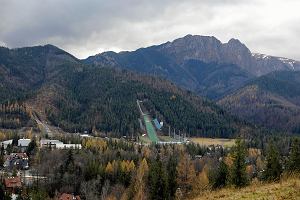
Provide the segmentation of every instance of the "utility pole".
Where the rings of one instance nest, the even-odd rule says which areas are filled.
[[[173,131],[174,138],[175,140],[175,127]]]

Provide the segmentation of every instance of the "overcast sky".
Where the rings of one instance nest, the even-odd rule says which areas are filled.
[[[237,38],[248,46],[252,52],[257,52],[300,60],[300,0],[105,0],[0,0],[0,45],[12,48],[52,43],[80,58],[110,50],[116,51],[127,50],[134,50],[138,48],[173,40],[188,34],[201,35],[214,35],[223,42],[227,42],[231,38]]]

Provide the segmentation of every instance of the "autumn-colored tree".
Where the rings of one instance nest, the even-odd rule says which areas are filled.
[[[133,199],[136,200],[144,200],[148,199],[147,196],[147,191],[146,193],[147,188],[146,184],[148,175],[149,168],[147,162],[145,158],[140,162],[139,168],[138,166],[137,172],[134,178],[133,189]]]
[[[95,152],[99,152],[97,151],[104,152],[107,148],[107,143],[106,141],[102,139],[88,138],[83,141],[83,147],[86,147],[84,148],[89,149]]]
[[[208,174],[209,172],[208,167],[209,166],[205,165],[201,172],[196,176],[194,185],[193,186],[193,194],[196,195],[200,195],[198,194],[208,189],[209,187],[209,181]]]
[[[112,166],[111,162],[108,162],[105,169],[105,173],[108,174],[112,175],[114,169],[113,168],[113,164]]]
[[[188,154],[184,153],[183,152],[180,156],[179,162],[177,166],[177,182],[178,186],[182,191],[185,194],[192,190],[193,185],[196,177],[196,173],[192,162]]]

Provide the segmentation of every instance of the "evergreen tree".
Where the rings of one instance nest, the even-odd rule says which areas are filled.
[[[29,156],[30,155],[34,154],[35,151],[37,147],[37,144],[35,139],[33,139],[33,141],[32,139],[28,145],[26,152]]]
[[[300,173],[300,140],[297,138],[295,138],[292,143],[289,157],[288,166],[288,170],[292,172]]]
[[[176,167],[177,165],[177,161],[175,157],[171,155],[168,162],[167,166],[168,180],[168,189],[170,197],[170,199],[174,199],[177,187],[177,181],[176,183],[177,175],[177,171]]]
[[[149,171],[149,191],[150,199],[155,200],[163,200],[168,199],[168,189],[166,173],[161,161],[160,160],[158,157],[156,160],[152,161]]]
[[[263,174],[264,179],[268,181],[278,181],[282,172],[282,167],[280,163],[280,157],[279,153],[277,149],[274,145],[273,143],[270,143],[267,150],[266,163],[266,167]]]
[[[234,186],[238,187],[242,187],[247,185],[248,184],[248,180],[246,172],[246,165],[245,160],[246,154],[246,150],[244,142],[239,139],[235,141],[237,142],[233,148],[232,157],[233,155],[233,164],[231,172],[231,181]]]
[[[3,185],[1,183],[0,185],[0,199],[3,200],[11,200],[11,198],[9,194],[5,193],[5,190]]]
[[[224,161],[223,159],[219,164],[218,168],[217,169],[210,172],[210,181],[213,188],[220,188],[226,186],[227,182],[228,182],[229,174],[228,167]]]

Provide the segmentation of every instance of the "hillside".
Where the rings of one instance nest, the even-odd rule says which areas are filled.
[[[242,125],[223,111],[213,103],[184,90],[180,89],[173,84],[160,78],[139,75],[128,71],[83,64],[74,57],[66,52],[51,45],[35,47],[14,49],[2,48],[0,54],[1,78],[1,86],[6,89],[1,91],[2,102],[15,100],[26,104],[26,108],[39,114],[41,118],[69,132],[82,131],[86,130],[90,132],[94,130],[118,136],[136,134],[139,129],[138,120],[139,114],[136,104],[136,99],[147,99],[154,114],[165,122],[166,126],[169,125],[190,135],[195,136],[230,137],[238,133],[239,129]]]
[[[282,180],[280,183],[276,183],[262,184],[261,183],[253,184],[247,187],[240,189],[222,189],[218,191],[214,191],[206,192],[202,195],[193,200],[211,200],[216,199],[229,200],[250,199],[248,200],[259,199],[270,200],[291,199],[289,200],[295,199],[299,199],[300,195],[300,180],[291,178],[286,180]]]
[[[49,81],[53,81],[57,75],[61,73],[64,69],[66,63],[73,64],[79,64],[79,62],[76,58],[64,51],[54,46],[50,45],[43,46],[30,47],[15,49],[11,49],[0,47],[0,75],[1,79],[0,86],[1,87],[0,94],[0,102],[3,102],[9,99],[15,99],[22,98],[26,94],[35,90],[42,86],[45,82]]]
[[[195,92],[200,95],[204,95],[211,99],[218,99],[245,85],[251,78],[263,75],[274,71],[283,70],[295,71],[300,70],[300,62],[289,59],[259,54],[252,54],[250,50],[242,43],[236,39],[230,39],[227,43],[223,43],[214,37],[193,35],[186,36],[160,45],[143,48],[130,52],[122,52],[118,53],[112,52],[107,52],[86,58],[83,62],[103,66],[107,65],[127,69],[138,72],[163,77],[173,82],[179,86]],[[202,78],[209,76],[206,80]]]
[[[297,133],[300,133],[300,129],[299,125],[300,121],[300,91],[299,87],[300,79],[300,72],[294,72],[282,71],[268,74],[252,81],[248,84],[231,95],[229,95],[218,101],[218,104],[233,114],[238,116],[253,123],[259,124],[272,129],[286,130]]]

